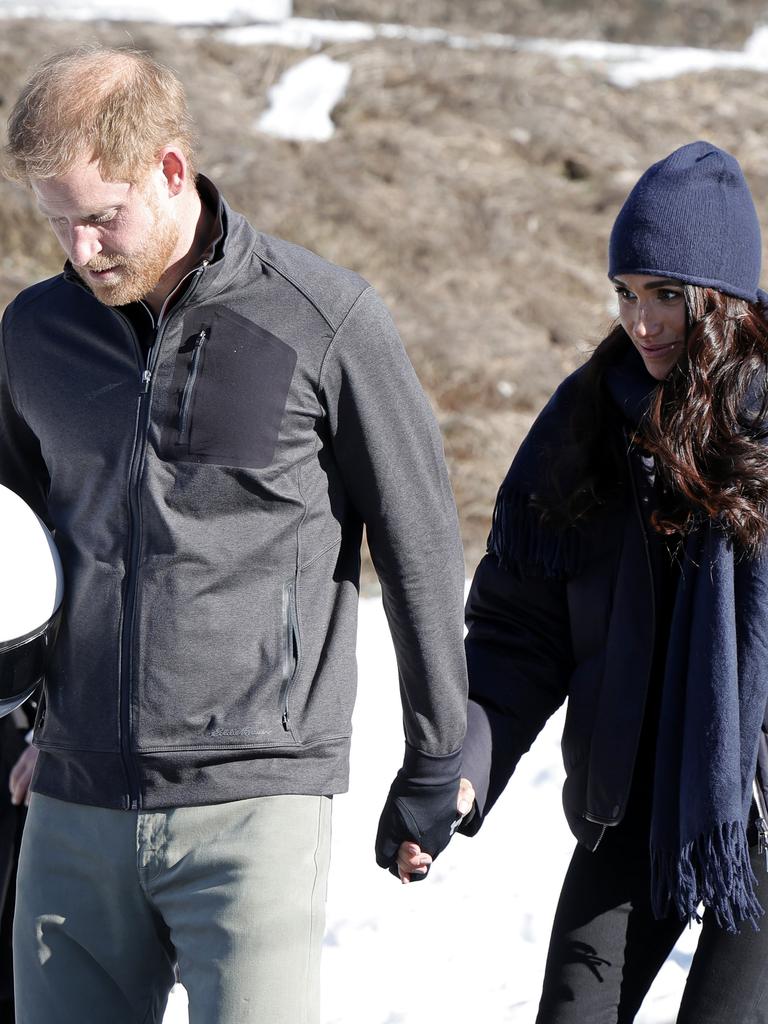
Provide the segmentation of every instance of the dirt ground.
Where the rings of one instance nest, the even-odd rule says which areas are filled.
[[[768,76],[744,72],[695,74],[623,91],[609,84],[602,67],[508,50],[461,50],[396,41],[329,45],[324,51],[353,67],[347,96],[334,112],[337,133],[327,144],[283,142],[260,134],[255,126],[273,82],[308,53],[279,47],[243,48],[222,43],[213,32],[131,25],[4,21],[0,44],[0,118],[4,124],[11,102],[32,64],[55,49],[91,40],[137,45],[176,67],[186,83],[200,130],[201,166],[259,229],[289,238],[365,275],[388,301],[441,425],[459,509],[470,571],[483,551],[495,490],[524,432],[552,389],[606,331],[612,316],[612,292],[605,276],[606,244],[613,219],[630,186],[647,165],[686,141],[704,137],[738,154],[763,216],[768,198]],[[650,2],[615,7],[564,0],[385,2],[358,0],[328,4],[297,0],[296,15],[420,22],[464,30],[742,47],[761,9],[751,2],[727,5]],[[2,181],[0,188],[0,308],[29,282],[58,271],[62,258],[26,193]]]

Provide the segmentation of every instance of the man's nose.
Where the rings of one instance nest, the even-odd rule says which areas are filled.
[[[81,267],[87,265],[90,260],[102,250],[98,238],[97,232],[92,225],[73,225],[70,230],[69,249],[69,259],[74,266]]]

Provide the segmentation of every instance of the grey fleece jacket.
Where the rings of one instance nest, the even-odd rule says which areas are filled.
[[[362,528],[366,530],[397,655],[409,773],[435,780],[454,777],[465,727],[466,677],[462,641],[463,562],[455,510],[436,423],[384,305],[364,280],[294,245],[258,233],[201,178],[201,194],[219,210],[220,236],[157,326],[147,320],[148,357],[135,328],[146,307],[108,308],[97,301],[71,270],[23,291],[4,313],[0,338],[0,482],[21,494],[53,528],[65,570],[65,612],[34,734],[41,753],[33,789],[56,798],[114,808],[156,808],[211,803],[259,795],[337,793],[347,788],[350,720],[356,689],[355,641]]]

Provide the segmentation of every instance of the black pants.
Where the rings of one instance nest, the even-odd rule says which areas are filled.
[[[609,831],[595,854],[577,846],[565,879],[553,927],[537,1024],[631,1024],[655,977],[686,925],[675,919],[654,920],[650,906],[650,861],[642,846]],[[759,933],[747,923],[736,936],[717,928],[713,917],[705,912],[699,941],[686,984],[676,1024],[768,1024],[768,917],[764,918]],[[760,885],[759,898],[768,912],[768,880],[764,857],[752,849],[752,865]]]

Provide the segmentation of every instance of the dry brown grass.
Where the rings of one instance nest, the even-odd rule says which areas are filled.
[[[683,142],[702,136],[738,153],[763,212],[768,198],[767,77],[744,73],[693,75],[624,92],[609,86],[599,68],[522,53],[464,51],[392,41],[327,47],[330,55],[350,62],[353,72],[347,97],[334,114],[339,131],[326,145],[290,143],[265,137],[253,128],[271,84],[305,53],[279,48],[241,49],[218,42],[213,35],[149,27],[19,22],[4,23],[0,47],[0,115],[4,113],[31,64],[52,50],[87,39],[136,43],[177,67],[187,84],[202,138],[201,166],[258,228],[292,239],[359,271],[376,285],[391,307],[440,422],[460,510],[469,568],[475,564],[484,546],[495,491],[520,438],[551,390],[608,326],[610,289],[605,278],[605,247],[613,216],[632,182],[647,164]],[[0,305],[29,281],[58,270],[61,257],[24,193],[0,183],[0,229],[3,239]],[[422,21],[450,24],[449,13],[461,9],[476,28],[558,35],[593,6],[546,2],[455,4],[431,0],[406,12]],[[721,39],[738,24],[746,30],[748,4],[725,8],[718,22]],[[334,6],[338,15],[385,17],[380,6],[362,0]],[[328,13],[328,5],[301,0],[297,13]],[[406,16],[405,5],[385,5],[388,20]],[[608,14],[591,35],[611,33]],[[513,7],[522,28],[503,20]],[[681,4],[662,5],[680,19]],[[533,11],[543,20],[535,31]]]

